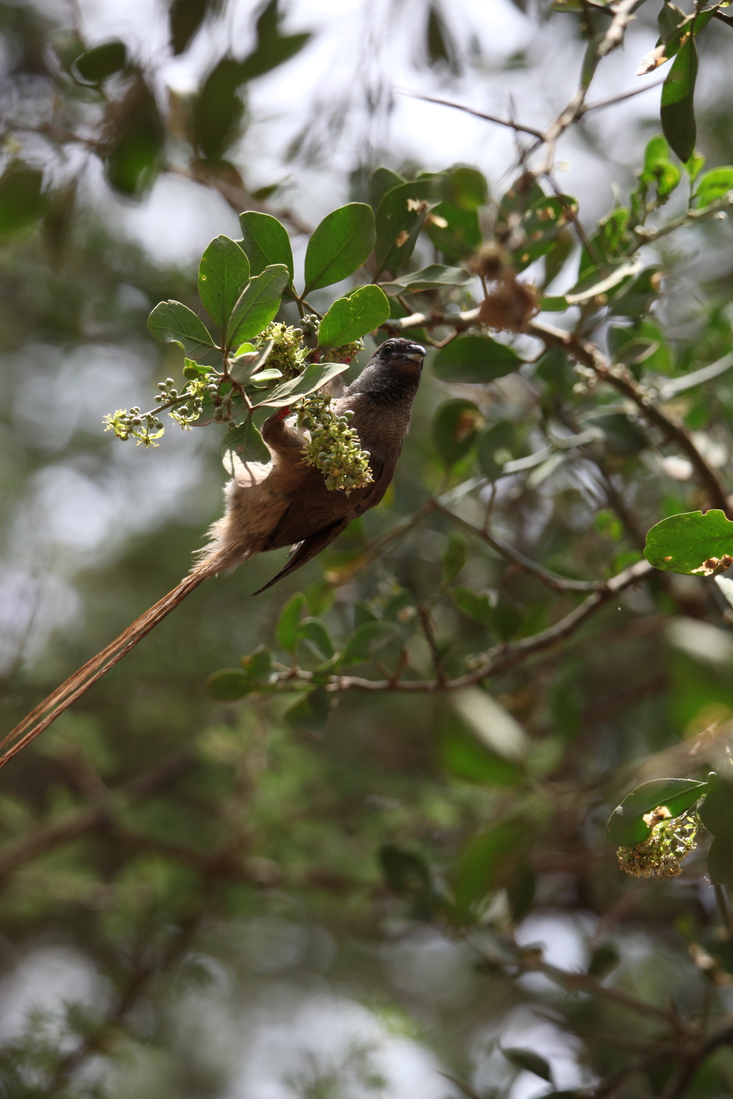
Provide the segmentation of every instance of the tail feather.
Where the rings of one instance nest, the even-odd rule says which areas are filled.
[[[170,592],[146,611],[112,642],[89,661],[29,713],[0,743],[0,768],[4,765],[45,729],[65,710],[80,697],[164,618],[192,591],[216,570],[209,564],[202,564],[193,570]]]

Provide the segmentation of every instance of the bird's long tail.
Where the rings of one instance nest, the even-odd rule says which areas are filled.
[[[120,635],[76,672],[29,713],[0,743],[0,768],[4,765],[45,729],[65,710],[79,698],[199,585],[216,571],[210,562],[203,562],[187,575],[176,587],[139,617]]]

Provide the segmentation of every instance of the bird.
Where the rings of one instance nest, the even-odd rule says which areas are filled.
[[[357,434],[361,448],[369,454],[370,483],[350,491],[327,488],[323,472],[303,459],[307,438],[288,421],[292,419],[291,408],[280,409],[264,422],[261,435],[270,453],[271,463],[238,464],[225,490],[225,513],[209,530],[209,542],[198,554],[196,564],[175,588],[136,619],[124,632],[83,666],[34,709],[0,742],[0,768],[18,753],[109,670],[205,579],[233,569],[256,554],[292,546],[284,567],[253,595],[257,595],[304,565],[338,537],[351,521],[379,504],[391,482],[410,425],[413,403],[419,386],[426,350],[422,345],[401,337],[391,337],[380,345],[357,378],[332,405],[336,416],[351,412],[350,425]]]

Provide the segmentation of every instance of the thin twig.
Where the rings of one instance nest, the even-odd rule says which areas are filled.
[[[594,345],[562,330],[536,322],[530,322],[527,327],[527,333],[544,341],[546,346],[559,346],[564,348],[572,358],[591,369],[599,379],[611,385],[631,400],[639,409],[647,421],[657,427],[670,440],[676,443],[692,464],[700,482],[708,494],[708,505],[728,513],[729,508],[727,494],[716,473],[703,457],[683,424],[656,404],[647,390],[638,384],[625,366],[618,364],[611,364]]]
[[[545,568],[524,555],[485,529],[476,526],[455,513],[437,501],[431,501],[433,509],[446,516],[458,526],[479,538],[505,558],[519,565],[556,590],[587,592],[595,591],[603,587],[604,581],[583,581],[564,577]]]
[[[397,88],[398,92],[409,97],[454,109],[481,119],[521,132],[526,133],[541,141],[545,138],[543,132],[533,127],[486,113],[449,100]]]

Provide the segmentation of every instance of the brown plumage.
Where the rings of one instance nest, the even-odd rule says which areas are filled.
[[[321,472],[303,461],[301,451],[306,439],[287,423],[287,410],[269,417],[261,431],[272,457],[271,465],[242,465],[225,490],[226,513],[210,530],[211,541],[190,573],[170,592],[35,708],[0,744],[0,767],[6,763],[97,681],[205,579],[235,566],[257,553],[292,545],[286,565],[260,592],[303,565],[333,541],[351,521],[379,503],[390,484],[410,423],[412,406],[419,383],[425,348],[406,339],[392,338],[381,345],[357,379],[345,391],[334,407],[337,413],[352,409],[351,426],[357,431],[362,449],[368,451],[373,482],[348,494],[340,490],[328,490]]]

